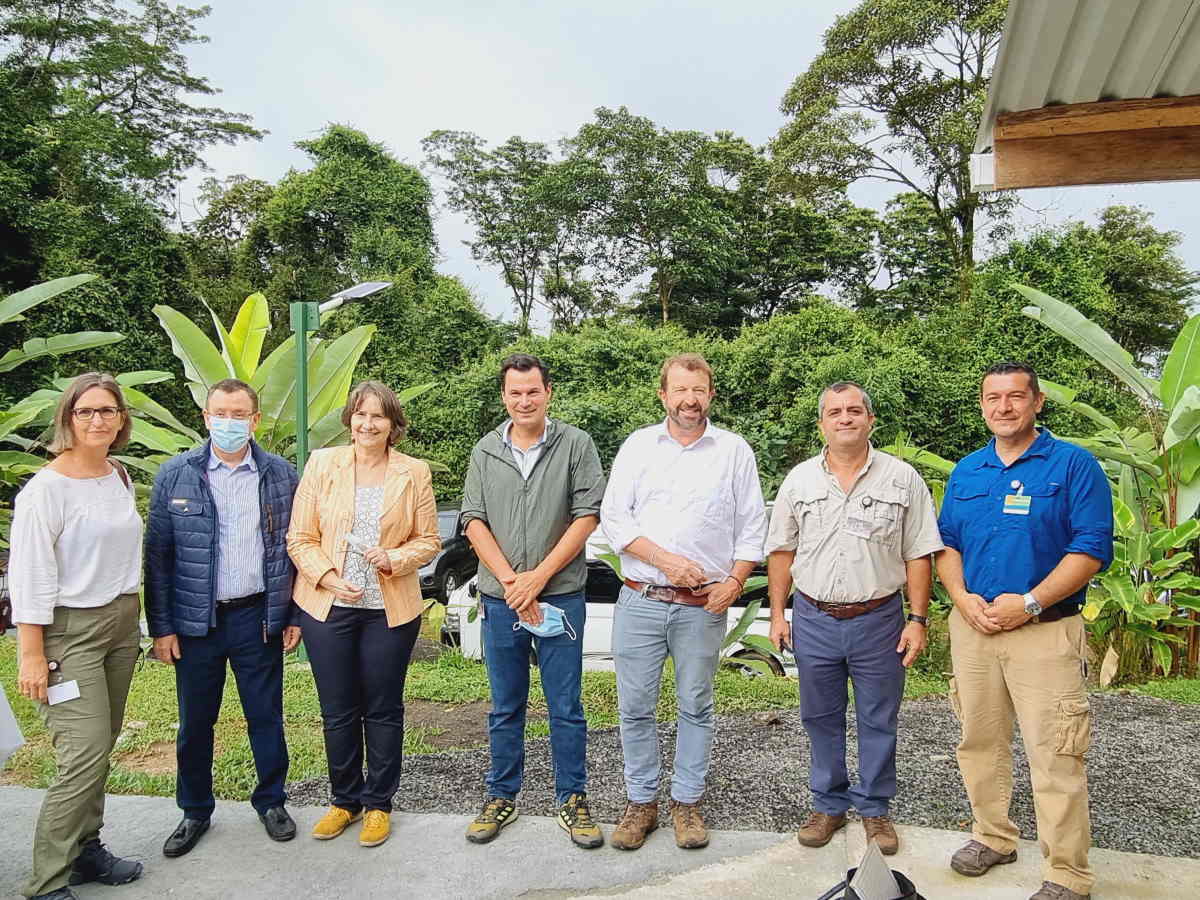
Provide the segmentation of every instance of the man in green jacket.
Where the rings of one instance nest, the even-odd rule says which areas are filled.
[[[585,622],[586,540],[597,525],[605,484],[595,443],[587,433],[546,416],[552,392],[547,368],[537,357],[517,353],[503,361],[500,373],[501,395],[510,418],[480,439],[472,452],[463,493],[462,512],[466,533],[480,559],[479,581],[483,646],[492,699],[489,727],[491,765],[487,780],[488,796],[478,817],[469,826],[465,837],[474,843],[487,843],[518,816],[515,799],[522,785],[531,646],[535,644],[549,713],[559,824],[577,845],[591,849],[603,845],[602,832],[592,820],[586,796],[586,726],[581,697],[583,627]]]

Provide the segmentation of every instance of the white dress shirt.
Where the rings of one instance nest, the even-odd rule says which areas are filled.
[[[626,439],[615,458],[601,509],[601,526],[612,547],[619,552],[623,575],[634,581],[662,585],[670,583],[662,571],[623,551],[639,537],[644,536],[667,551],[681,555],[703,566],[709,581],[721,581],[730,574],[735,560],[757,562],[762,560],[767,521],[755,457],[748,443],[741,436],[708,423],[702,436],[686,447],[673,439],[665,421],[636,431]]]
[[[511,453],[517,466],[521,472],[523,479],[527,480],[542,452],[550,433],[551,422],[547,419],[540,438],[523,451],[513,443],[511,438],[512,422],[511,419],[505,424],[502,436],[502,441]]]
[[[45,466],[30,479],[16,497],[10,539],[9,580],[15,623],[50,625],[54,620],[55,607],[90,608],[107,605],[120,595],[137,592],[140,582],[143,525],[132,494],[116,471],[99,478],[71,478]]]

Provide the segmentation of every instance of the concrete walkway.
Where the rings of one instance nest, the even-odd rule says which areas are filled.
[[[860,857],[864,847],[861,827],[853,822],[821,851],[801,848],[790,835],[756,832],[714,832],[709,848],[698,851],[678,850],[669,831],[655,832],[641,850],[629,854],[608,847],[590,852],[572,847],[553,819],[524,817],[509,827],[493,845],[475,846],[463,840],[464,816],[395,814],[390,842],[376,849],[359,848],[353,829],[336,841],[317,843],[306,835],[323,809],[292,808],[300,833],[295,842],[271,843],[249,805],[220,802],[210,831],[191,854],[175,861],[162,858],[160,846],[180,817],[172,800],[160,798],[112,796],[108,801],[104,839],[115,852],[144,859],[147,871],[138,882],[116,889],[91,884],[76,889],[83,900],[143,900],[147,898],[357,898],[556,898],[610,896],[649,898],[780,898],[814,900],[835,884]],[[946,865],[950,853],[964,841],[961,833],[908,827],[900,829],[902,848],[892,865],[909,876],[929,900],[1025,900],[1040,884],[1040,855],[1034,843],[1023,844],[1018,862],[977,881],[954,875]],[[1098,850],[1091,856],[1099,878],[1094,900],[1182,899],[1200,897],[1200,860],[1165,858]],[[38,790],[0,786],[0,896],[15,896],[28,871],[31,832],[42,797]]]

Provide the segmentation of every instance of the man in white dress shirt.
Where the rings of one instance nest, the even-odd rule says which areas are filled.
[[[670,804],[677,845],[687,849],[707,846],[709,836],[698,806],[704,792],[714,729],[713,680],[726,630],[727,613],[762,554],[767,520],[754,454],[744,438],[711,424],[707,415],[715,393],[710,365],[696,353],[668,358],[661,370],[659,396],[668,416],[665,421],[636,431],[624,442],[614,462],[601,510],[603,532],[620,556],[624,581],[615,616],[613,640],[628,806],[610,841],[618,849],[636,850],[658,823],[658,789],[661,770],[656,716],[662,670],[668,654],[673,658],[679,714]]]

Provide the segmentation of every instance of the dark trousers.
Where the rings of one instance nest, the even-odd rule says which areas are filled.
[[[321,708],[333,804],[356,813],[363,808],[390,812],[402,770],[404,727],[404,684],[410,657],[420,630],[420,618],[389,629],[385,611],[333,606],[323,623],[304,612],[301,625]],[[366,742],[366,778],[362,772]]]
[[[574,793],[586,793],[586,748],[587,728],[581,699],[582,649],[586,612],[583,592],[543,596],[538,599],[562,609],[577,636],[574,640],[567,634],[541,639],[522,627],[514,629],[519,617],[502,599],[482,594],[486,613],[482,626],[485,662],[488,674],[492,704],[489,720],[491,765],[487,780],[488,794],[515,800],[522,786],[525,754],[525,724],[529,689],[531,648],[536,645],[539,666],[550,719],[550,737],[557,803],[562,804]]]
[[[177,740],[177,802],[187,818],[207,820],[214,810],[213,779],[214,727],[219,715],[226,675],[226,663],[233,671],[245,717],[259,783],[251,795],[251,804],[260,813],[286,803],[284,786],[289,764],[283,726],[283,654],[280,634],[263,639],[265,606],[260,602],[239,609],[223,610],[218,607],[216,627],[203,637],[179,636],[181,658],[174,663],[180,722]]]
[[[898,715],[906,675],[896,648],[905,624],[901,599],[897,598],[872,612],[842,621],[822,613],[801,597],[794,595],[792,627],[794,649],[799,678],[801,719],[811,744],[810,784],[816,811],[838,816],[852,806],[863,816],[885,816],[896,791],[895,753]],[[851,785],[846,764],[847,678],[853,682],[859,747],[859,781]]]

